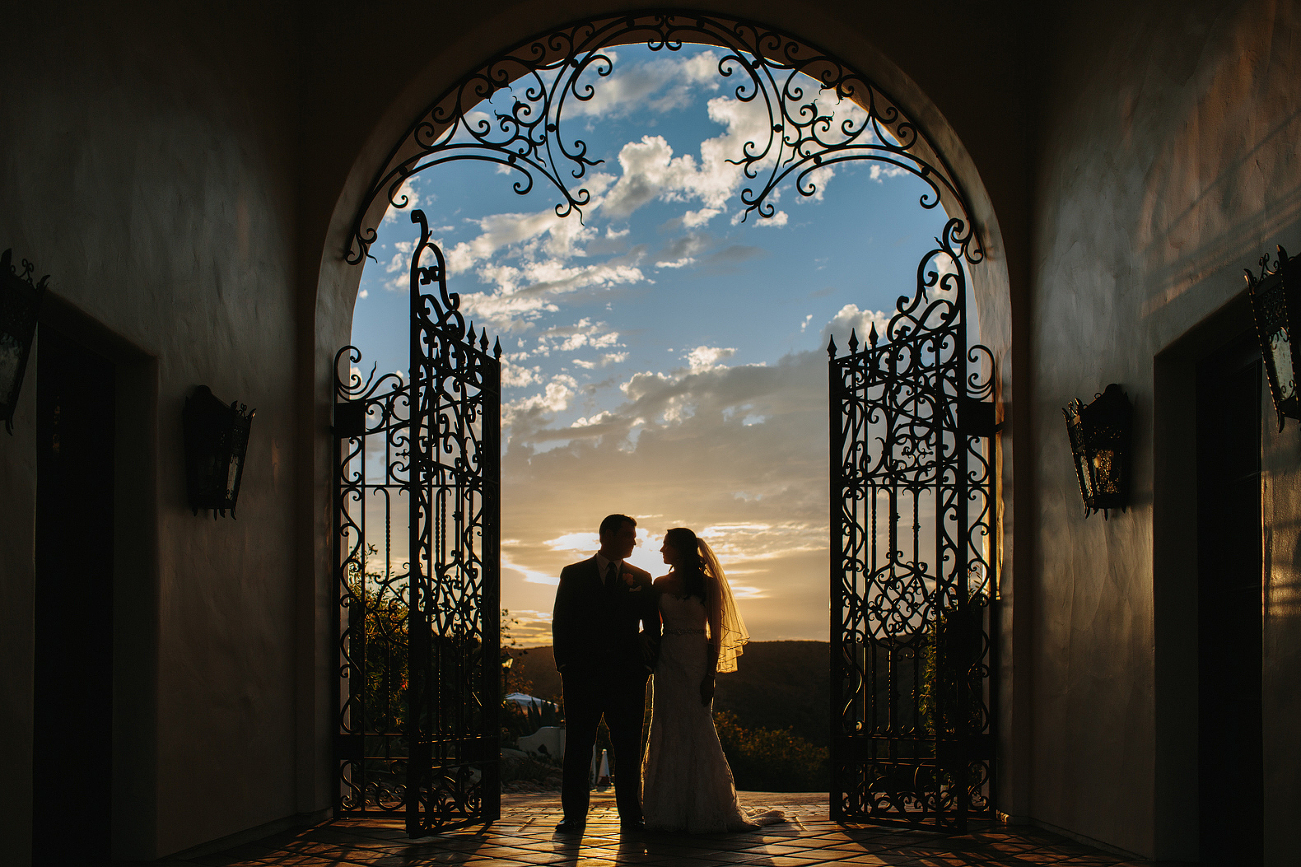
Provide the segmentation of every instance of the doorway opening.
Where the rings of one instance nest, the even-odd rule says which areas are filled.
[[[109,861],[112,817],[113,713],[113,648],[115,449],[115,368],[108,360],[56,330],[41,325],[37,350],[37,468],[33,798],[33,865],[97,864]]]
[[[1261,513],[1262,373],[1260,346],[1255,333],[1247,332],[1197,365],[1197,468],[1198,800],[1199,847],[1202,863],[1249,867],[1263,863],[1264,790],[1262,708],[1262,534]]]

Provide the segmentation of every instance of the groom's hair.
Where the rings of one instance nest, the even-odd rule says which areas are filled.
[[[602,537],[616,533],[621,530],[623,523],[629,523],[636,527],[636,521],[631,517],[620,514],[612,514],[603,519],[599,528],[599,535]]]

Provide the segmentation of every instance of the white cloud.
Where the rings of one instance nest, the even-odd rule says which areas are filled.
[[[719,209],[706,207],[695,211],[690,211],[685,212],[682,218],[683,225],[689,228],[695,228],[706,224],[714,217],[723,212]]]
[[[856,304],[846,304],[824,328],[820,338],[822,345],[826,345],[833,336],[842,351],[847,347],[851,332],[857,336],[860,345],[866,345],[873,326],[879,338],[885,339],[885,330],[891,315],[881,311],[860,310]]]
[[[602,53],[614,62],[614,71],[606,78],[590,72],[580,80],[580,86],[590,83],[594,92],[592,98],[587,100],[568,99],[565,107],[570,116],[619,117],[635,112],[662,113],[689,106],[699,90],[717,90],[723,80],[717,69],[719,55],[711,50],[687,57],[679,56],[660,57],[648,63],[619,65],[616,51],[607,49]]]
[[[691,372],[698,373],[714,369],[720,366],[719,362],[723,359],[729,358],[735,355],[736,348],[723,348],[704,346],[700,346],[689,351],[686,356]]]
[[[554,551],[572,552],[581,554],[596,551],[600,545],[598,532],[578,532],[566,534],[556,538],[547,540],[544,544]]]
[[[567,409],[577,386],[576,380],[571,376],[562,374],[556,376],[546,385],[543,393],[525,397],[513,402],[502,404],[502,423],[504,427],[529,419],[544,419]]]
[[[622,173],[606,197],[602,212],[614,219],[625,218],[640,207],[657,198],[668,200],[699,200],[705,207],[684,213],[683,224],[689,227],[699,226],[723,211],[746,181],[742,166],[734,164],[748,152],[763,154],[753,167],[759,170],[770,168],[778,153],[766,106],[761,100],[745,101],[720,95],[707,103],[709,118],[724,127],[724,134],[701,142],[698,158],[690,153],[677,156],[663,136],[644,135],[641,140],[624,144],[618,158]]]
[[[565,340],[558,348],[560,351],[571,352],[578,350],[588,344],[588,337],[584,334],[574,334]]]
[[[542,382],[541,366],[528,367],[516,364],[503,357],[502,362],[501,377],[502,385],[506,387],[525,387]]]
[[[590,427],[601,424],[616,417],[609,411],[601,411],[588,418],[581,417],[577,419],[572,423],[571,427]]]
[[[416,244],[414,240],[393,242],[395,252],[385,267],[385,271],[389,273],[408,270],[409,266],[410,255]]]
[[[672,148],[662,136],[644,135],[640,142],[629,142],[621,148],[618,159],[623,172],[605,200],[603,208],[604,215],[612,219],[625,219],[636,210],[664,193],[684,188],[686,178],[695,173],[695,161],[690,155],[674,158]]]
[[[495,330],[513,332],[527,328],[543,312],[558,312],[556,298],[589,287],[610,288],[614,286],[639,283],[646,279],[641,269],[634,266],[601,264],[568,267],[559,260],[549,259],[512,265],[484,265],[479,272],[481,281],[497,284],[495,291],[484,293],[462,293],[462,309],[479,321],[488,322]]]
[[[575,214],[568,218],[559,218],[551,208],[532,213],[507,213],[490,215],[476,221],[482,233],[470,241],[459,243],[445,252],[449,277],[469,271],[482,262],[492,260],[500,248],[535,241],[530,252],[545,251],[548,255],[561,259],[584,255],[577,245],[593,236],[594,230],[583,226]]]
[[[904,177],[910,174],[907,170],[899,166],[877,162],[873,162],[870,167],[870,179],[882,183],[884,178]]]
[[[507,552],[507,545],[503,543],[501,556],[501,566],[503,570],[513,570],[521,574],[525,582],[544,585],[557,586],[559,582],[559,575],[528,568],[514,561]],[[523,615],[535,615],[528,620],[544,619],[538,616],[541,612],[532,612],[512,611],[512,615],[522,620],[524,619]],[[545,619],[550,621],[550,615],[546,614]]]

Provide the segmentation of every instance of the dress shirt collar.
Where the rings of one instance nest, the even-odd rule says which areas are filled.
[[[605,580],[609,567],[612,562],[617,564],[616,575],[622,572],[622,560],[609,560],[602,554],[598,552],[596,558],[598,569],[598,574],[603,584]]]

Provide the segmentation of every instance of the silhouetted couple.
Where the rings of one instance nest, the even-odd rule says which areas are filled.
[[[705,833],[746,829],[782,820],[777,811],[750,818],[739,806],[733,778],[714,728],[712,714],[715,672],[733,671],[748,635],[737,611],[723,572],[708,545],[686,528],[668,530],[661,551],[670,573],[652,581],[648,572],[624,562],[636,545],[636,521],[629,516],[610,515],[600,524],[600,549],[595,556],[562,569],[553,616],[553,651],[562,678],[567,732],[563,771],[561,833],[581,833],[589,806],[589,769],[600,719],[604,714],[614,755],[614,781],[621,828]],[[651,732],[644,757],[640,755],[646,679],[654,673]]]

